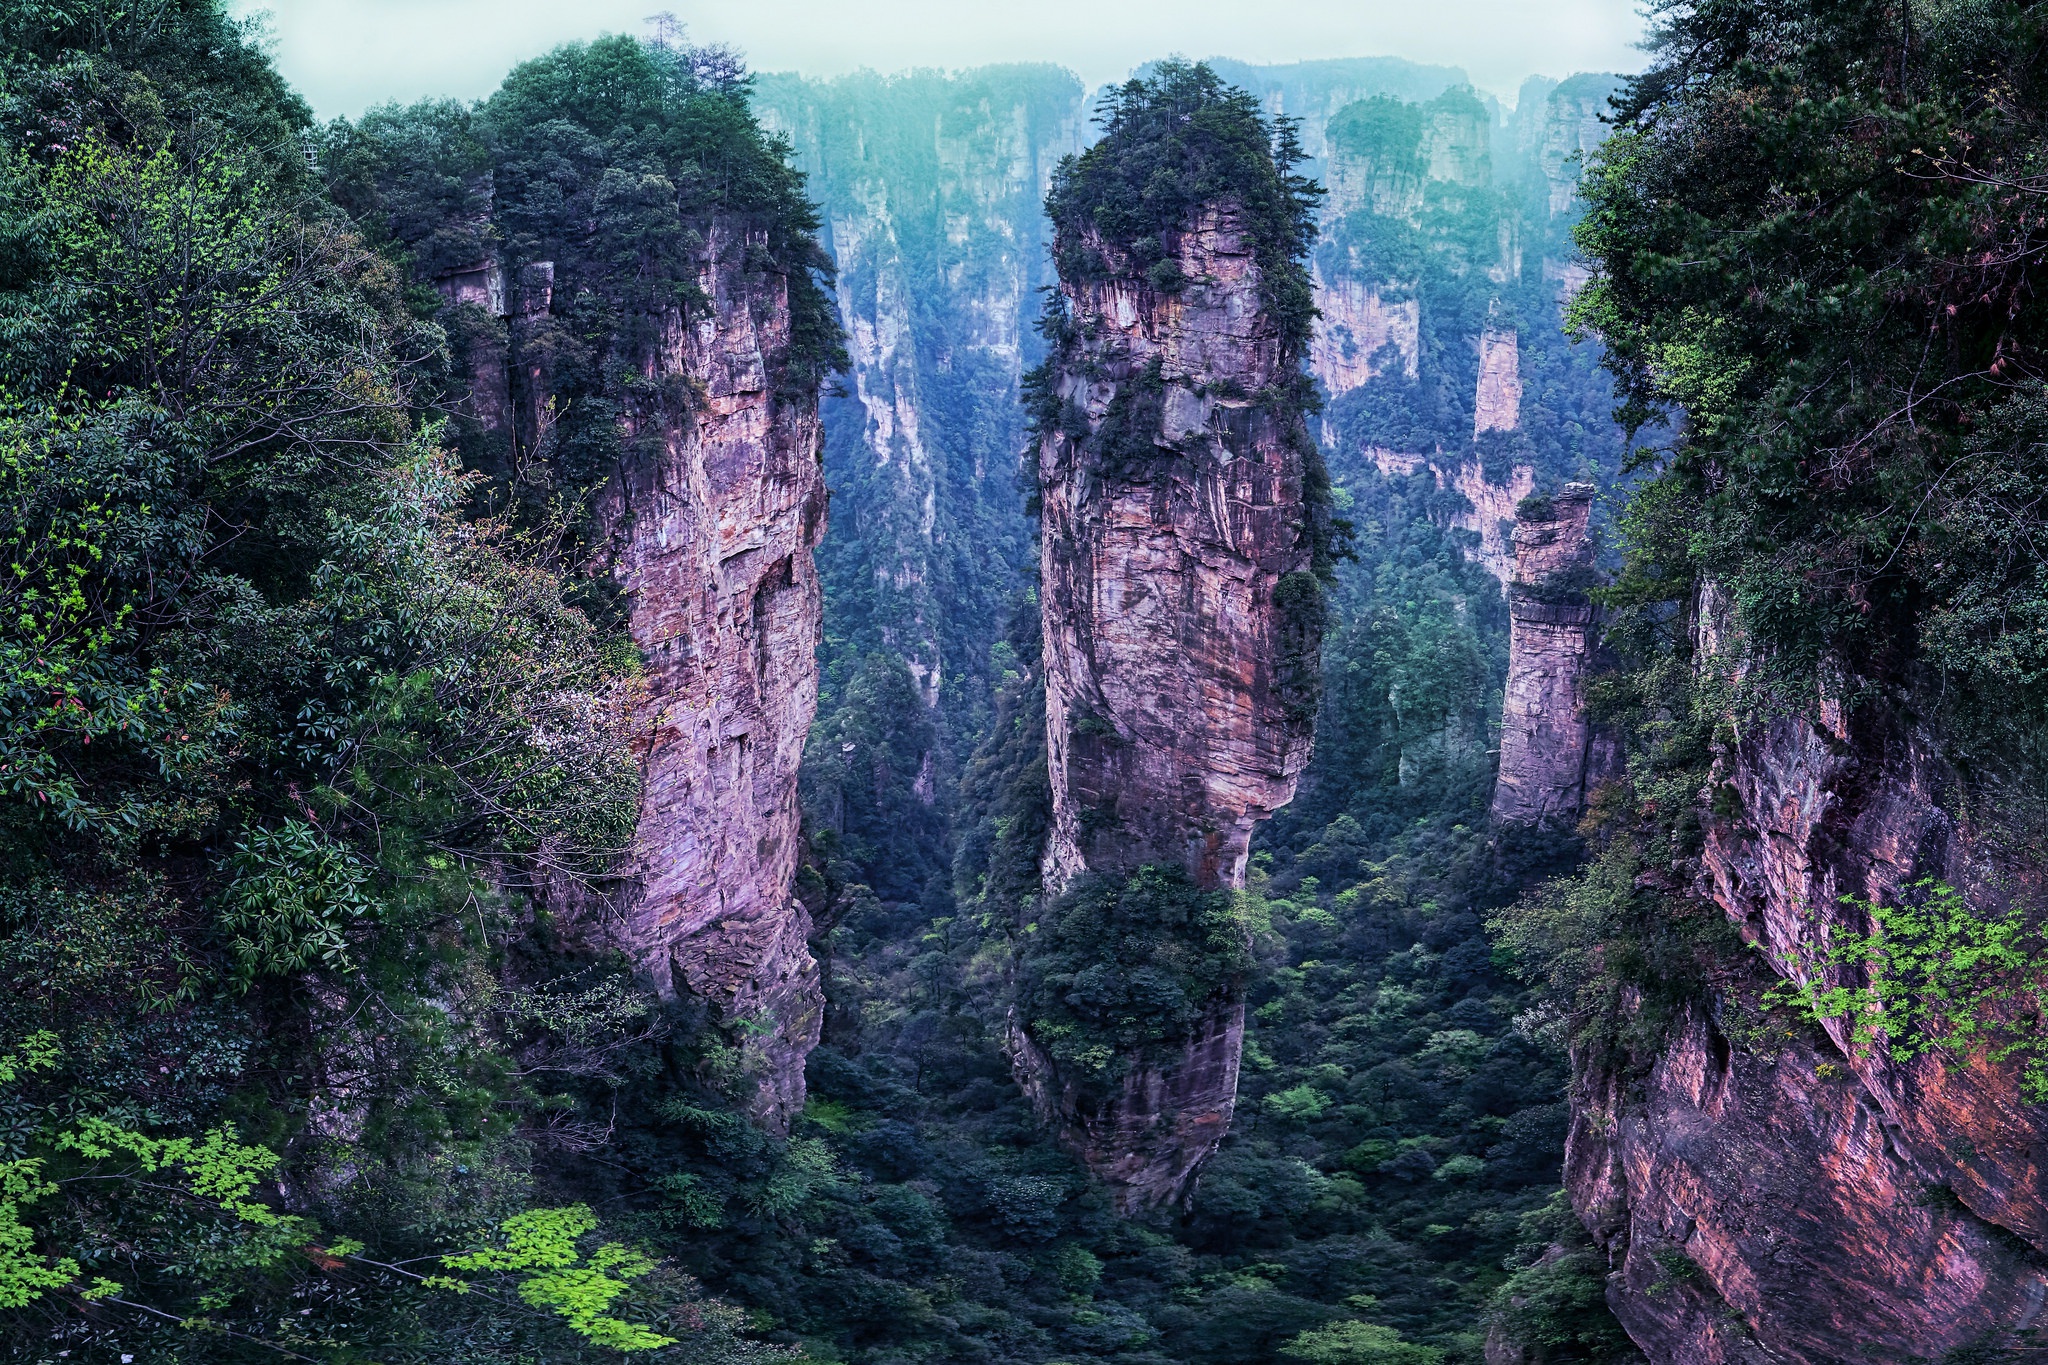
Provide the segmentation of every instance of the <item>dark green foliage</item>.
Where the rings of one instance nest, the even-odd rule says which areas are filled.
[[[460,398],[480,372],[503,366],[511,379],[512,429],[502,435],[465,427],[461,448],[531,525],[581,534],[589,496],[643,449],[628,446],[625,430],[650,446],[687,422],[701,395],[646,379],[668,328],[700,318],[713,305],[697,282],[707,258],[741,259],[748,273],[777,277],[787,297],[792,329],[784,352],[768,357],[783,400],[808,405],[824,377],[847,363],[827,283],[833,266],[814,238],[819,222],[782,141],[764,132],[748,110],[746,79],[707,78],[689,52],[613,37],[563,47],[515,69],[491,98],[472,109],[445,102],[376,109],[355,124],[339,121],[322,134],[321,161],[332,194],[372,239],[387,248],[409,271],[418,305],[439,320],[456,344],[442,399]],[[472,304],[444,304],[425,289],[454,270],[500,265],[511,330]],[[550,304],[540,307],[545,266],[553,268]]]
[[[0,306],[0,482],[9,508],[0,599],[0,1272],[0,1353],[102,1360],[356,1359],[584,1360],[597,1348],[565,1320],[492,1291],[458,1297],[419,1276],[534,1201],[534,1153],[569,1100],[543,1090],[571,1076],[597,1093],[643,1067],[655,1023],[614,962],[563,962],[524,897],[537,876],[564,886],[605,868],[630,836],[639,790],[615,702],[638,662],[567,603],[565,582],[503,524],[467,517],[479,484],[442,450],[421,389],[446,362],[392,268],[311,192],[301,105],[217,4],[10,6],[0,22]],[[698,1317],[693,1359],[746,1356],[738,1323],[671,1270],[649,1269],[621,1305],[635,1321]],[[438,132],[431,184],[443,195],[462,165]]]
[[[1924,664],[1946,681],[1942,710],[1970,733],[1970,748],[2012,759],[2034,747],[2006,738],[2017,716],[2037,733],[2043,699],[2041,558],[2030,550],[2043,480],[2042,340],[2048,319],[2032,282],[2042,235],[2043,15],[2034,4],[1974,3],[1930,9],[1878,0],[1709,0],[1659,7],[1657,57],[1620,104],[1620,126],[1591,175],[1581,244],[1603,271],[1574,314],[1605,341],[1629,422],[1682,418],[1679,436],[1646,456],[1682,507],[1683,538],[1664,545],[1666,573],[1721,581],[1758,645],[1806,674],[1830,651],[1894,673]]]
[[[1512,1273],[1497,1299],[1496,1318],[1508,1340],[1515,1341],[1545,1365],[1586,1362],[1590,1365],[1629,1365],[1642,1359],[1606,1307],[1607,1256],[1594,1247],[1562,1191],[1547,1204],[1522,1216],[1522,1241],[1508,1264]]]
[[[1086,876],[1044,908],[1024,929],[1015,988],[1017,1004],[1033,1037],[1079,1085],[1099,1095],[1111,1090],[1127,1069],[1192,1036],[1205,1016],[1235,994],[1251,964],[1247,931],[1228,892],[1200,889],[1178,868],[1143,867],[1125,877]]]
[[[1100,118],[1102,137],[1091,149],[1061,164],[1047,198],[1047,214],[1061,231],[1055,247],[1063,279],[1097,278],[1108,267],[1083,233],[1126,256],[1140,274],[1173,265],[1171,241],[1187,231],[1201,209],[1227,200],[1238,206],[1262,276],[1262,303],[1281,331],[1284,355],[1297,356],[1305,349],[1314,312],[1311,286],[1303,262],[1315,234],[1314,211],[1322,188],[1293,170],[1304,157],[1292,121],[1268,118],[1253,95],[1228,85],[1206,65],[1168,61],[1148,77],[1135,78],[1108,94]],[[1163,294],[1178,290],[1177,268],[1172,279],[1150,277]]]

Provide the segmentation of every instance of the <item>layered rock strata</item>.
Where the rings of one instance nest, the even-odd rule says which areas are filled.
[[[2044,874],[2000,829],[2018,802],[1961,800],[1961,787],[1901,690],[1861,685],[1845,675],[1821,693],[1811,713],[1733,725],[1709,778],[1715,799],[1692,889],[1726,914],[1758,952],[1743,969],[1725,973],[1667,1034],[1646,1075],[1581,1060],[1565,1176],[1577,1208],[1615,1267],[1607,1296],[1619,1319],[1653,1361],[1685,1365],[2043,1359],[2048,1349],[2048,1109],[2024,1102],[2018,1059],[1924,1053],[1908,1060],[1853,1034],[1843,1018],[1794,1027],[1785,1012],[1758,1012],[1758,994],[1779,978],[1825,989],[1866,985],[1861,966],[1830,961],[1829,944],[1872,929],[1861,902],[1896,904],[1925,878],[1948,882],[1985,912],[2041,903]],[[1729,629],[1729,606],[1709,588],[1695,613],[1699,666],[1734,682],[1748,667]]]
[[[1103,242],[1087,241],[1110,265],[1103,278],[1061,283],[1075,338],[1055,360],[1057,396],[1070,416],[1044,437],[1037,456],[1043,501],[1042,610],[1052,822],[1042,868],[1049,896],[1087,872],[1116,874],[1149,864],[1183,867],[1199,888],[1241,888],[1254,827],[1290,798],[1311,750],[1313,704],[1303,705],[1290,664],[1314,677],[1315,625],[1289,616],[1285,579],[1311,593],[1299,420],[1252,397],[1282,386],[1291,357],[1260,301],[1260,269],[1231,204],[1211,204],[1170,244],[1187,286],[1164,295]],[[1229,1125],[1234,1104],[1245,1005],[1235,994],[1213,1001],[1201,1025],[1173,1056],[1132,1066],[1110,1102],[1090,1108],[1021,1030],[1012,1040],[1020,1078],[1080,1154],[1130,1208],[1179,1200]]]
[[[663,996],[696,997],[741,1049],[742,1101],[769,1126],[779,1128],[803,1105],[805,1057],[818,1040],[823,1009],[817,966],[806,945],[811,918],[791,890],[800,854],[797,770],[816,705],[821,593],[812,553],[824,531],[826,507],[816,397],[777,393],[778,368],[791,343],[786,277],[748,265],[765,244],[723,220],[709,226],[697,283],[708,303],[688,319],[671,312],[647,366],[647,386],[693,395],[684,412],[624,419],[624,455],[595,500],[596,566],[617,581],[645,665],[631,720],[644,783],[636,840],[617,880],[602,889],[557,886],[554,899],[581,931],[625,948]],[[507,304],[509,383],[480,372],[477,417],[490,425],[509,390],[518,440],[535,445],[549,414],[550,378],[541,341],[553,292],[553,274],[529,267]]]
[[[1585,591],[1594,581],[1593,548],[1588,526],[1594,492],[1589,484],[1568,484],[1555,497],[1523,503],[1514,527],[1514,578],[1507,588],[1511,621],[1509,662],[1503,709],[1499,771],[1492,808],[1496,820],[1515,825],[1570,826],[1582,812],[1590,789],[1618,760],[1611,738],[1592,724],[1586,707],[1586,687],[1597,647],[1596,610]]]

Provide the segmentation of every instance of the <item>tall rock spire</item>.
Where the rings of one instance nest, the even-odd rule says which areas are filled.
[[[1575,482],[1551,497],[1524,500],[1514,528],[1515,570],[1508,594],[1511,619],[1510,653],[1503,711],[1499,773],[1492,809],[1496,819],[1509,824],[1570,826],[1583,811],[1589,788],[1612,763],[1613,743],[1590,722],[1585,690],[1597,643],[1596,609],[1586,594],[1596,575],[1588,524],[1595,489]]]
[[[1038,471],[1042,502],[1042,617],[1052,821],[1042,868],[1053,919],[1076,887],[1134,886],[1163,872],[1199,904],[1243,887],[1253,829],[1290,798],[1311,750],[1322,614],[1313,529],[1322,474],[1302,418],[1307,318],[1282,315],[1272,301],[1308,284],[1297,254],[1272,251],[1271,228],[1247,205],[1283,184],[1270,155],[1253,166],[1267,181],[1198,197],[1161,230],[1126,240],[1099,228],[1105,216],[1071,211],[1094,175],[1122,175],[1117,157],[1144,158],[1144,108],[1134,108],[1053,192],[1062,274],[1055,351],[1041,375]],[[1017,1071],[1043,1113],[1128,1208],[1177,1201],[1230,1126],[1245,1013],[1241,978],[1222,968],[1208,995],[1163,1036],[1110,1045],[1085,1064],[1047,1050],[1042,1021],[1020,1020],[1011,1040]],[[1219,82],[1211,90],[1156,88],[1159,99],[1227,100]],[[1254,111],[1242,111],[1262,153],[1271,144]],[[1214,81],[1203,68],[1182,68],[1164,80]],[[1205,943],[1191,950],[1208,961],[1229,946]]]

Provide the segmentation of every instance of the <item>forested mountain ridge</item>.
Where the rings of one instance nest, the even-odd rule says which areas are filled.
[[[71,407],[57,361],[17,347],[25,450],[109,452],[108,488],[191,532],[207,596],[182,593],[140,541],[138,612],[100,585],[92,538],[42,536],[87,588],[79,679],[142,681],[99,729],[25,720],[7,942],[20,1005],[7,1058],[9,1331],[79,1358],[333,1356],[584,1359],[625,1347],[679,1358],[1244,1360],[1371,1350],[1416,1362],[1477,1353],[1502,1254],[1552,1235],[1554,1067],[1504,1020],[1520,1009],[1477,945],[1473,893],[1440,891],[1481,871],[1466,786],[1389,788],[1394,806],[1252,865],[1243,897],[1209,907],[1249,947],[1251,1105],[1190,1218],[1168,1228],[1127,1221],[1036,1125],[1004,1062],[985,924],[951,912],[998,864],[1037,875],[1032,733],[1037,611],[1008,611],[963,714],[936,714],[890,634],[916,610],[847,633],[880,655],[828,680],[839,749],[873,785],[866,849],[824,822],[788,903],[788,761],[806,670],[777,652],[804,638],[805,550],[819,531],[804,412],[838,341],[811,214],[730,53],[608,40],[530,63],[482,106],[420,105],[317,131],[219,10],[197,2],[156,15],[39,9],[9,22],[6,112],[32,150],[12,164],[13,299],[49,338],[104,337],[110,406]],[[257,331],[232,372],[296,374],[279,354],[332,362],[290,391],[311,406],[251,446],[234,429],[177,484],[125,484],[123,458],[156,459],[161,400],[212,432],[234,396],[210,376],[129,394],[174,338],[123,328],[136,262],[164,258],[164,221],[138,212],[113,240],[66,234],[128,193],[186,192],[227,176],[193,227],[235,244],[331,240],[280,326],[341,319],[293,351]],[[759,840],[727,842],[767,937],[707,935],[645,890],[691,860],[649,861],[649,839],[695,809]],[[992,465],[1008,415],[994,404],[930,482],[881,491],[952,501],[963,542],[1026,524]],[[1365,528],[1380,584],[1462,584],[1470,566],[1421,505]],[[997,243],[993,292],[956,258],[964,298],[1030,305],[1026,173],[1004,169],[1005,199],[962,244]],[[799,1116],[791,1063],[807,1042],[804,907],[824,914],[825,1028]],[[106,509],[28,461],[18,487],[43,518]],[[1001,381],[1035,343],[997,320],[959,330]],[[1605,1331],[1575,1286],[1533,1316],[1570,1340]],[[985,603],[1009,596],[1007,550],[973,559]],[[972,659],[998,613],[928,634]],[[208,731],[148,690],[190,678],[176,705],[222,707]],[[701,991],[706,947],[737,950],[738,974]],[[756,1316],[708,1300],[677,1267],[703,1274]],[[962,766],[961,818],[947,826],[947,762]],[[1390,690],[1349,686],[1376,728]],[[107,179],[85,177],[80,146],[108,148]],[[1539,1282],[1582,1286],[1570,1262],[1550,1262]],[[1055,110],[1073,87],[1024,73]],[[201,304],[231,276],[179,279]],[[779,774],[749,811],[748,769]],[[923,524],[876,493],[883,524]],[[100,307],[90,327],[49,309]]]

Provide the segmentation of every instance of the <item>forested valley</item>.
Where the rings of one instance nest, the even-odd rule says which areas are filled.
[[[322,122],[220,0],[16,0],[0,12],[0,472],[8,507],[0,677],[0,1342],[19,1361],[1276,1365],[1811,1365],[2048,1360],[2048,932],[2043,925],[2043,270],[2048,6],[2004,0],[1665,0],[1641,73],[1530,77],[1509,106],[1454,69],[1380,57],[1269,65],[1165,58],[1095,92],[1055,65],[807,78],[656,28],[536,54],[482,101],[430,100]]]

